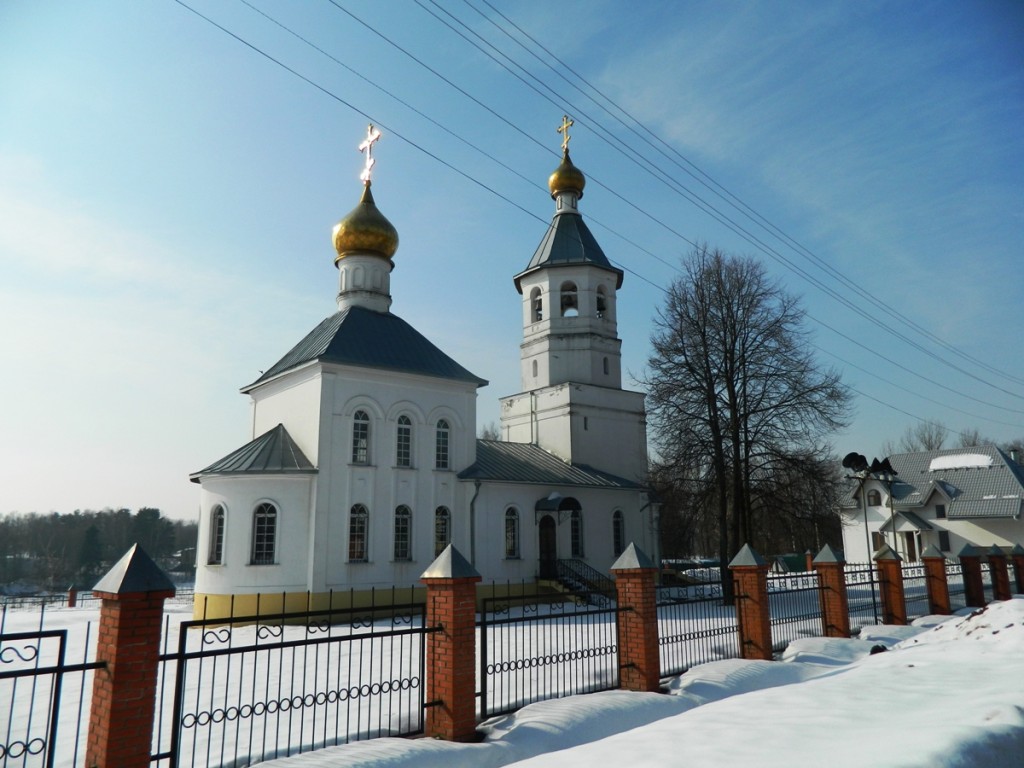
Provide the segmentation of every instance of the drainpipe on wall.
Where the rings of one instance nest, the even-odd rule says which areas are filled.
[[[480,491],[481,484],[481,480],[474,480],[475,491],[470,503],[470,564],[475,565],[476,536],[475,529],[476,531],[475,517],[476,513],[475,504]]]

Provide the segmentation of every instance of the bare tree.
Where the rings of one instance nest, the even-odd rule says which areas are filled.
[[[484,425],[480,428],[479,437],[480,439],[497,441],[501,439],[501,433],[499,425],[496,422],[492,421]]]
[[[983,436],[978,428],[966,428],[958,434],[958,447],[965,448],[970,448],[994,442]]]
[[[725,564],[746,541],[753,545],[760,532],[774,526],[777,509],[760,504],[755,496],[764,481],[819,445],[823,436],[847,424],[849,396],[836,371],[821,369],[812,357],[798,300],[769,279],[763,267],[754,259],[734,257],[700,246],[684,263],[682,276],[669,285],[665,307],[656,316],[648,374],[649,415],[662,473],[687,486],[689,495],[714,506],[720,560]],[[722,584],[728,593],[731,582],[726,578]]]
[[[908,426],[900,440],[900,446],[901,452],[909,453],[927,451],[940,450],[944,445],[946,436],[949,431],[939,420],[920,421],[915,425]]]

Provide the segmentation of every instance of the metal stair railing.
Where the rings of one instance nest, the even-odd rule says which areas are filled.
[[[613,599],[616,595],[614,582],[609,576],[601,572],[579,559],[559,559],[556,564],[558,580],[570,590],[601,595],[608,599]]]

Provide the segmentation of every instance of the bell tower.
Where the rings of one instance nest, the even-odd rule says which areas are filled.
[[[535,443],[566,460],[585,463],[633,479],[644,476],[647,468],[645,416],[642,394],[622,390],[621,348],[616,319],[617,292],[622,284],[624,272],[611,264],[584,221],[578,208],[587,179],[572,162],[568,147],[572,122],[566,116],[558,130],[563,135],[561,163],[549,177],[548,186],[556,207],[552,221],[526,268],[513,278],[522,304],[523,339],[520,348],[522,393],[502,399],[502,436],[508,441]],[[610,456],[608,440],[617,449],[628,449],[630,457],[621,461]]]

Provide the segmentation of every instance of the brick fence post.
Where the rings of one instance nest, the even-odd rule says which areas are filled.
[[[907,625],[907,619],[902,568],[902,558],[887,544],[883,544],[881,548],[872,556],[878,566],[883,617],[883,623],[888,624]]]
[[[1015,576],[1015,592],[1018,594],[1024,594],[1024,547],[1020,543],[1016,543],[1011,551],[1011,558],[1014,564]]]
[[[78,589],[73,583],[67,590],[67,607],[72,608],[77,607]]]
[[[741,657],[745,659],[772,660],[773,655],[767,585],[768,563],[748,545],[745,544],[730,563],[729,568],[735,581],[736,609]]]
[[[450,544],[420,577],[427,588],[427,628],[440,628],[426,635],[427,709],[425,727],[425,736],[454,741],[476,741],[476,583],[481,581],[480,573]]]
[[[982,554],[981,550],[967,543],[958,554],[958,558],[961,564],[964,588],[965,603],[967,607],[984,607],[986,603],[983,584],[980,559]]]
[[[949,615],[951,611],[945,557],[934,545],[929,545],[921,554],[921,558],[924,564],[927,594],[930,614]]]
[[[615,581],[619,612],[617,616],[620,680],[620,688],[625,690],[657,692],[660,688],[660,661],[655,579],[657,568],[647,555],[630,543],[624,552],[610,568]]]
[[[805,565],[804,570],[808,572],[815,570],[814,561],[815,557],[812,551],[809,548],[804,554]]]
[[[149,768],[153,734],[158,662],[164,599],[175,596],[175,588],[169,579],[136,543],[92,589],[101,602],[96,659],[107,666],[95,671],[94,677],[85,763],[86,768]]]
[[[1007,560],[1004,551],[999,547],[994,545],[987,553],[991,576],[994,600],[1009,600],[1011,596]]]
[[[826,543],[813,561],[813,566],[818,575],[820,584],[819,600],[824,628],[826,637],[850,637],[850,628],[848,598],[845,580],[845,562],[843,556]]]

